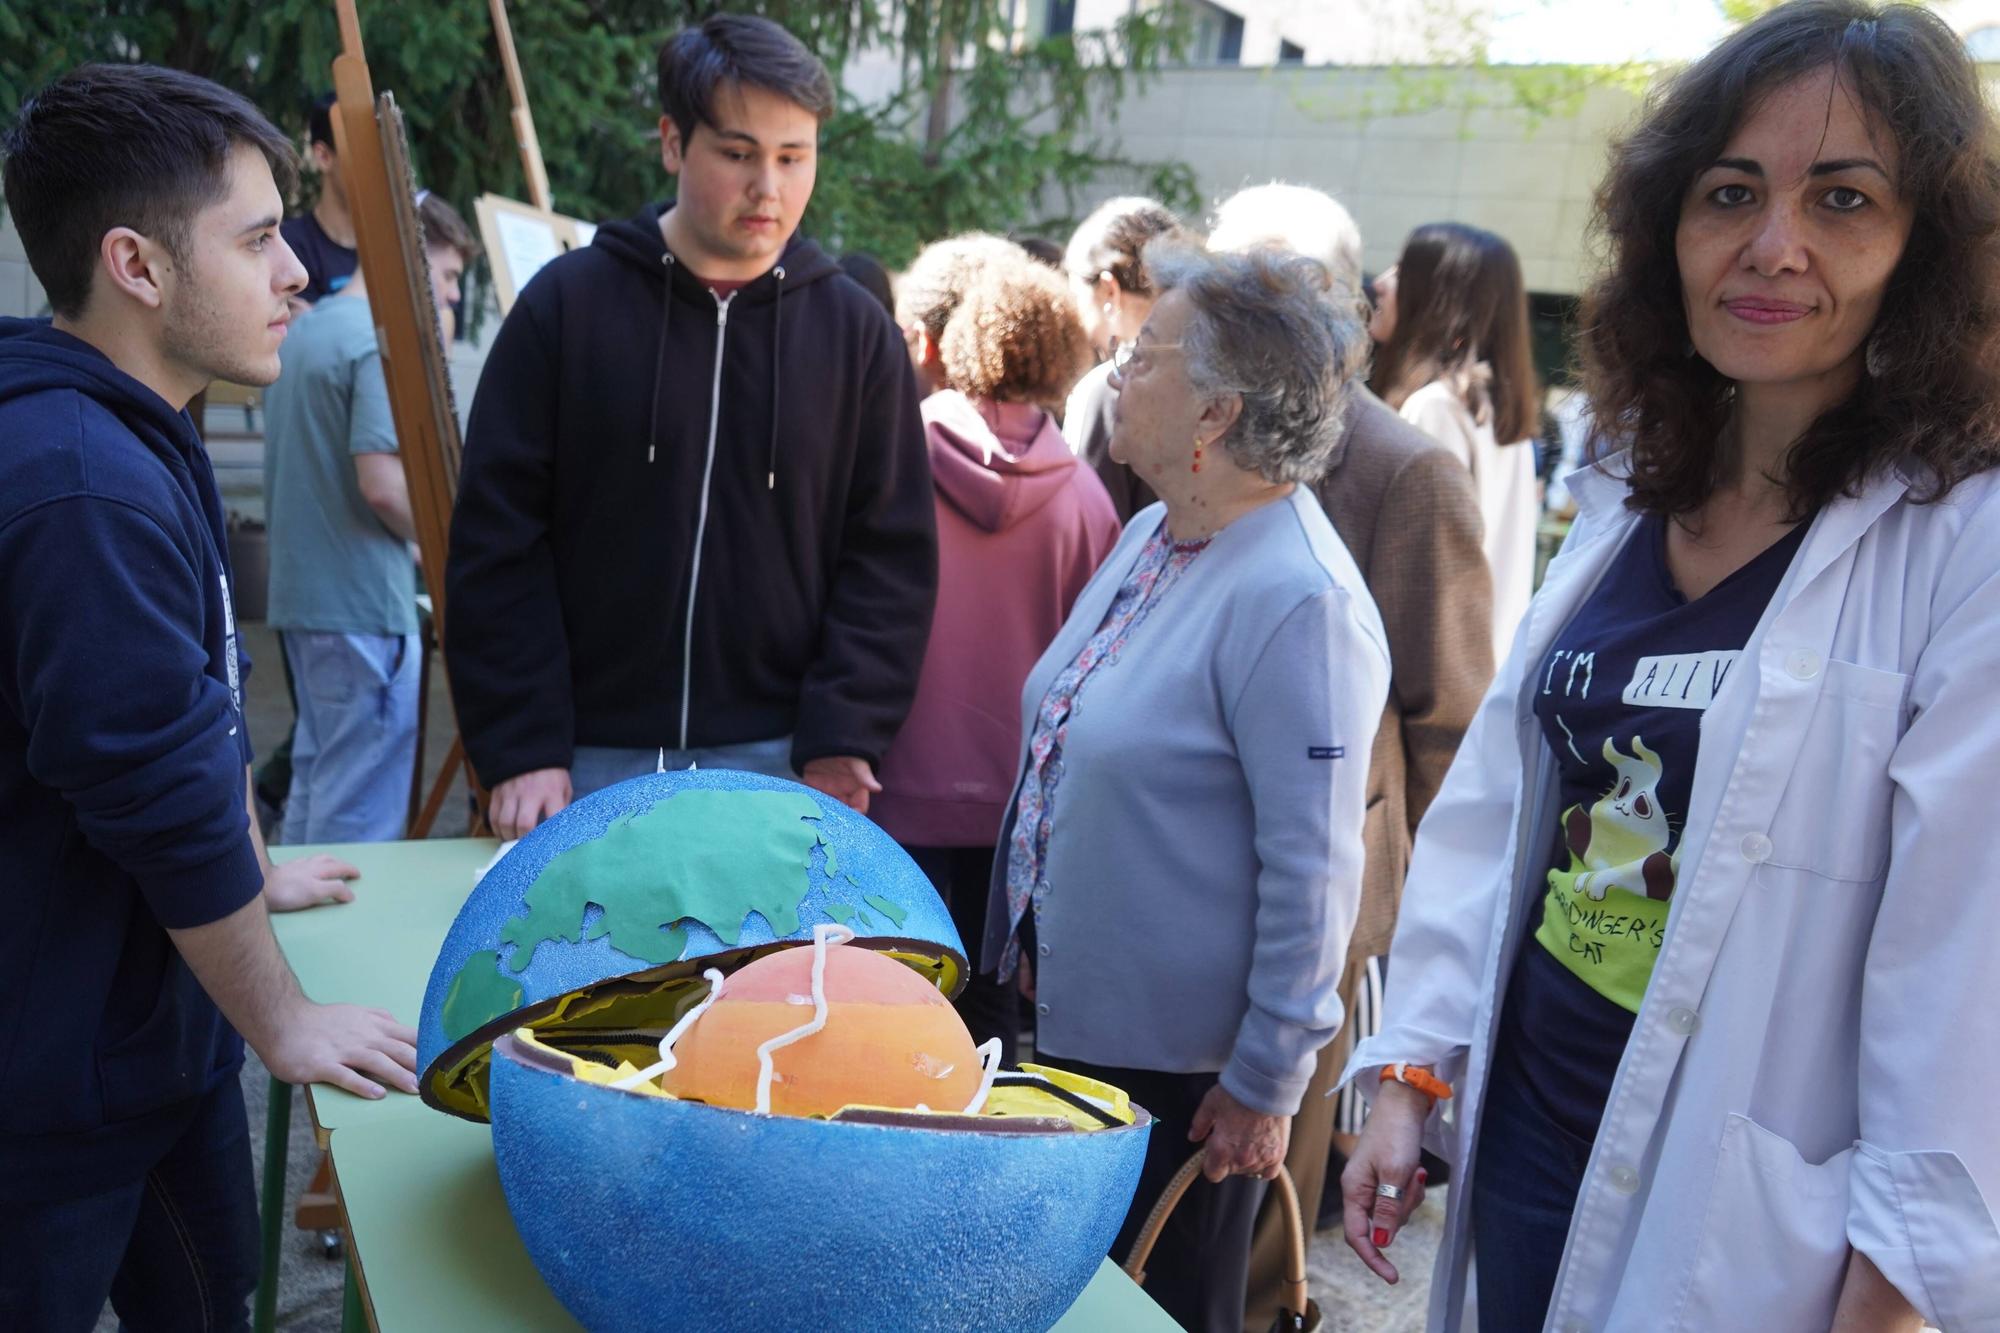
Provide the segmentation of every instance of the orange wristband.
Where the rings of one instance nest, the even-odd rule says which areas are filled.
[[[1428,1067],[1403,1064],[1383,1066],[1380,1076],[1382,1082],[1396,1081],[1411,1087],[1439,1101],[1450,1099],[1453,1095],[1450,1085],[1438,1078]]]

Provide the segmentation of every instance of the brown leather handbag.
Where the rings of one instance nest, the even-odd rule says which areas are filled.
[[[1321,1312],[1308,1294],[1306,1279],[1306,1236],[1295,1186],[1288,1172],[1282,1166],[1274,1184],[1280,1196],[1288,1243],[1288,1253],[1279,1312],[1270,1333],[1320,1333],[1323,1323]],[[1145,1266],[1167,1219],[1200,1173],[1204,1154],[1198,1151],[1171,1179],[1152,1208],[1123,1266],[1125,1273],[1142,1288],[1145,1281]]]

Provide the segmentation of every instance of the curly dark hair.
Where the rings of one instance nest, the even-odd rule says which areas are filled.
[[[976,399],[1029,403],[1045,407],[1060,404],[1091,362],[1091,349],[1064,278],[1023,251],[1013,261],[987,265],[974,273],[943,330],[939,350],[948,386]]]
[[[1867,341],[1867,370],[1847,397],[1820,414],[1792,446],[1785,463],[1794,518],[1859,489],[1877,470],[1905,459],[1921,466],[1920,500],[1936,501],[1969,476],[2000,465],[2000,171],[1993,125],[1975,68],[1959,40],[1941,20],[1913,4],[1878,6],[1855,0],[1793,0],[1740,29],[1652,96],[1637,127],[1615,148],[1596,198],[1595,232],[1606,244],[1609,266],[1584,297],[1581,340],[1587,395],[1608,447],[1630,449],[1630,508],[1669,516],[1695,512],[1724,479],[1723,434],[1736,386],[1690,349],[1675,242],[1684,195],[1761,98],[1802,76],[1833,66],[1840,86],[1897,147],[1899,195],[1911,206],[1914,224]]]

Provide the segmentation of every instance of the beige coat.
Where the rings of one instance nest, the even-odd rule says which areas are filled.
[[[1492,582],[1482,550],[1482,522],[1468,473],[1455,457],[1398,416],[1367,389],[1357,387],[1342,441],[1315,493],[1351,553],[1380,611],[1392,658],[1391,690],[1371,760],[1365,835],[1367,856],[1361,914],[1349,947],[1350,963],[1387,952],[1417,824],[1437,792],[1494,671],[1491,637]]]

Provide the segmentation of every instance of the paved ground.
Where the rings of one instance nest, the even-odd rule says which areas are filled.
[[[1387,1287],[1362,1268],[1333,1231],[1316,1237],[1308,1258],[1312,1293],[1324,1311],[1327,1329],[1343,1333],[1411,1333],[1422,1328],[1430,1259],[1435,1250],[1444,1191],[1438,1191],[1397,1244],[1397,1257],[1407,1276],[1398,1287]],[[317,1236],[292,1229],[287,1222],[279,1287],[279,1328],[326,1333],[339,1329],[343,1264],[325,1258]],[[244,642],[256,665],[249,682],[245,707],[260,759],[288,733],[291,717],[276,636],[261,624],[245,622]],[[294,1099],[287,1169],[287,1217],[307,1185],[318,1159],[302,1097]],[[253,1154],[261,1175],[269,1077],[252,1054],[242,1078],[250,1118]],[[449,704],[440,679],[433,677],[427,743],[428,777],[436,773],[451,739]],[[255,468],[232,457],[219,470],[230,506],[260,511],[247,497],[257,482]],[[462,836],[468,824],[462,782],[447,801],[436,832],[437,836]],[[108,1314],[98,1324],[99,1333],[112,1333],[117,1324]]]

